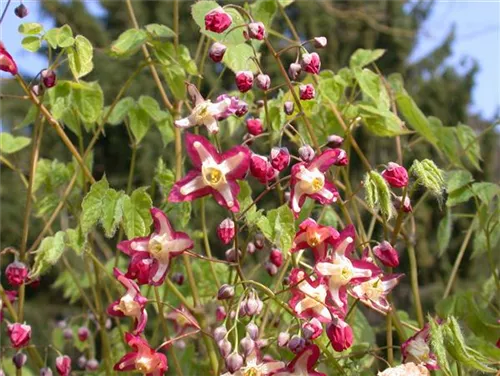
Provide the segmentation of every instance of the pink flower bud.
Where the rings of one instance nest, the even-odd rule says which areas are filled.
[[[259,349],[267,346],[268,344],[268,340],[266,339],[257,339],[259,340],[255,341],[255,344]],[[264,355],[263,359],[265,362],[266,355]]]
[[[37,96],[41,96],[42,95],[44,91],[44,87],[36,84],[31,87],[31,92],[32,90],[33,95]]]
[[[333,321],[327,325],[326,331],[328,336],[335,351],[340,352],[345,350],[352,346],[353,338],[353,332],[351,327],[347,323],[340,319]]]
[[[236,252],[234,248],[229,248],[225,253],[225,257],[228,262],[236,262],[237,260],[237,256]],[[238,257],[241,257],[241,252],[242,251],[238,250]]]
[[[285,114],[287,115],[291,115],[294,111],[294,103],[291,101],[286,101],[283,106]]]
[[[56,369],[59,375],[62,376],[69,376],[71,371],[71,359],[69,356],[65,355],[64,356],[60,356],[56,358]]]
[[[219,225],[217,229],[217,234],[219,238],[222,242],[223,244],[227,244],[231,242],[233,239],[235,235],[235,225],[233,221],[229,218],[225,218]]]
[[[87,340],[89,336],[90,333],[88,328],[86,327],[80,327],[78,330],[77,334],[80,341],[83,342]]]
[[[26,364],[27,360],[27,355],[21,352],[20,352],[16,354],[15,354],[12,359],[14,366],[15,364],[16,369],[20,369]]]
[[[251,175],[258,179],[262,184],[267,184],[267,182],[274,179],[277,175],[277,171],[273,168],[271,164],[267,159],[267,158],[256,154],[252,154],[250,161],[250,171]]]
[[[328,146],[333,148],[337,148],[341,146],[344,140],[345,139],[340,136],[334,134],[328,136],[327,139]]]
[[[28,269],[24,263],[17,261],[15,261],[8,265],[5,271],[6,277],[9,284],[14,287],[17,287],[21,285],[25,282],[28,275]]]
[[[315,90],[312,84],[308,84],[304,85],[300,85],[299,88],[299,96],[301,100],[310,100],[314,98],[315,96]]]
[[[313,39],[313,43],[314,47],[319,48],[325,48],[327,45],[327,38],[323,36],[319,36],[321,37],[316,37]]]
[[[255,340],[258,338],[259,334],[259,329],[255,323],[251,322],[246,326],[246,331],[247,333],[251,339]]]
[[[282,171],[290,164],[290,158],[291,160],[290,154],[287,148],[285,147],[273,147],[271,150],[270,154],[271,164],[275,169],[281,172]]]
[[[288,73],[291,79],[293,80],[297,80],[302,70],[302,66],[298,63],[291,63],[288,69]]]
[[[18,69],[16,64],[14,60],[11,55],[7,52],[2,42],[0,42],[0,70],[3,71],[10,73],[15,76],[18,72]]]
[[[385,266],[393,268],[399,266],[399,259],[398,252],[393,248],[389,242],[384,241],[373,248],[373,253],[380,261]]]
[[[306,72],[314,74],[318,74],[320,70],[321,63],[319,55],[315,52],[311,53],[306,53],[302,55],[301,65],[303,70]]]
[[[87,358],[83,355],[81,355],[77,360],[77,367],[81,369],[85,369],[87,361]]]
[[[264,266],[269,275],[272,276],[276,275],[278,271],[278,267],[274,264],[271,262],[266,262]]]
[[[263,23],[261,22],[252,22],[248,24],[248,34],[249,38],[260,40],[263,40],[265,36],[265,27]]]
[[[53,373],[51,369],[47,367],[45,367],[40,369],[39,376],[53,376]]]
[[[216,309],[215,313],[216,315],[216,321],[223,321],[227,316],[227,314],[225,308],[222,306],[218,306]]]
[[[263,127],[262,123],[260,119],[256,118],[257,119],[250,119],[246,120],[246,124],[248,132],[254,136],[261,134],[263,131]]]
[[[218,42],[214,42],[210,48],[209,52],[209,56],[212,61],[217,63],[222,61],[222,60],[227,48],[224,44]]]
[[[249,242],[247,245],[247,249],[246,247],[247,253],[251,254],[255,253],[256,249],[256,247],[254,243],[253,242]]]
[[[252,72],[250,71],[239,71],[238,73],[237,71],[235,78],[237,87],[240,92],[244,93],[248,91],[252,88],[253,84],[253,81],[254,77]]]
[[[297,335],[293,335],[291,339],[288,342],[288,346],[289,350],[296,354],[303,350],[305,348],[306,342],[303,338]]]
[[[309,162],[313,160],[315,156],[315,152],[313,148],[310,145],[306,144],[299,148],[298,153],[299,151],[299,157],[305,162]]]
[[[73,332],[71,328],[65,328],[63,332],[63,338],[67,340],[72,340],[73,338]]]
[[[177,272],[172,275],[171,280],[176,284],[180,286],[182,286],[184,282],[185,277],[183,273]]]
[[[265,236],[261,233],[256,233],[255,237],[254,238],[254,243],[256,248],[259,249],[263,249],[265,242]]]
[[[223,358],[229,357],[228,356],[232,350],[232,346],[230,342],[225,338],[222,339],[217,342],[217,343],[219,350]]]
[[[255,344],[254,340],[247,336],[240,340],[240,347],[245,357],[249,355],[255,348]]]
[[[256,84],[258,88],[265,91],[269,89],[271,84],[271,80],[269,76],[261,73],[262,74],[257,75],[256,80]]]
[[[213,32],[220,33],[224,32],[225,30],[229,28],[232,23],[232,17],[227,13],[226,13],[222,7],[217,7],[205,15],[205,29]]]
[[[252,316],[256,314],[257,314],[259,307],[258,297],[256,298],[252,293],[247,299],[243,301],[244,303],[244,310],[247,315]]]
[[[14,12],[17,17],[22,19],[23,18],[27,16],[29,12],[27,7],[23,4],[22,3],[14,9]]]
[[[278,334],[277,343],[279,347],[283,347],[287,345],[289,341],[290,337],[290,334],[287,332],[281,332]]]
[[[239,100],[238,103],[235,113],[236,116],[238,117],[242,117],[247,114],[248,110],[248,106],[247,103],[241,100]]]
[[[307,322],[302,325],[302,332],[306,340],[312,340],[318,337],[322,334],[323,330],[323,328],[321,322],[316,318],[312,318],[311,320]]]
[[[54,71],[49,69],[45,69],[41,71],[41,76],[43,85],[47,88],[51,88],[56,85],[56,75]]]
[[[255,103],[256,104],[258,108],[260,108],[264,107],[265,103],[263,100],[259,99],[260,100],[256,100]]]
[[[410,198],[407,196],[405,196],[402,209],[404,213],[405,212],[407,213],[413,211]],[[394,204],[397,210],[400,210],[401,208],[402,200],[402,196],[397,196],[395,200],[394,199]]]
[[[241,355],[236,352],[232,352],[226,359],[225,362],[227,369],[230,373],[234,373],[240,369],[242,367],[243,363],[243,359]]]
[[[232,298],[234,296],[235,292],[234,286],[229,285],[227,284],[223,284],[219,289],[217,296],[217,299],[220,300],[224,300]]]
[[[269,259],[271,263],[275,265],[278,268],[282,265],[283,261],[283,256],[282,251],[276,248],[272,248]]]
[[[97,371],[99,367],[99,362],[95,359],[91,359],[87,361],[86,366],[86,370],[93,372],[93,371]]]
[[[408,174],[406,169],[398,164],[393,162],[389,162],[387,167],[381,174],[390,186],[397,188],[401,188],[407,186],[408,182]]]
[[[8,325],[7,330],[9,337],[11,343],[13,347],[17,349],[26,346],[29,342],[31,338],[31,326],[25,324],[15,323]]]
[[[223,325],[221,325],[214,329],[213,334],[213,336],[215,341],[218,342],[225,338],[227,331],[226,327]]]

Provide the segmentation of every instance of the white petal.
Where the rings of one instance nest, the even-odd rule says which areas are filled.
[[[317,194],[318,194],[327,199],[327,200],[331,200],[334,196],[334,194],[330,191],[324,188],[317,192]]]
[[[292,204],[292,210],[297,213],[299,213],[301,209],[299,205],[300,198],[301,198],[304,193],[304,192],[301,188],[299,183],[296,183],[294,189],[294,193],[292,197],[291,196]]]
[[[196,150],[200,158],[202,164],[209,163],[215,163],[215,162],[212,156],[207,149],[206,150],[204,146],[201,142],[197,141],[196,140],[193,144],[193,146]]]
[[[228,207],[231,208],[234,206],[234,202],[235,198],[234,198],[230,188],[229,184],[225,183],[227,184],[222,184],[216,187],[217,191],[221,194],[224,199],[225,200]]]
[[[159,263],[159,266],[157,271],[153,277],[152,276],[152,281],[155,282],[159,281],[163,275],[166,271],[169,265],[168,263]]]
[[[204,124],[209,132],[209,133],[213,134],[218,132],[219,130],[218,124],[216,119],[213,117],[208,117],[204,119]]]
[[[183,195],[187,195],[202,188],[206,186],[204,179],[200,176],[198,176],[185,184],[185,185],[180,188],[180,193]]]
[[[238,167],[245,158],[245,154],[243,152],[239,152],[239,153],[223,161],[219,166],[221,170],[224,174],[230,173],[233,170]]]
[[[272,361],[274,362],[270,362],[262,364],[260,368],[263,374],[266,374],[271,373],[275,371],[284,367],[286,363],[278,361]]]
[[[295,307],[295,311],[299,314],[306,310],[317,306],[319,303],[313,299],[307,297],[299,301]]]
[[[175,126],[179,128],[187,128],[196,125],[196,123],[193,116],[190,116],[185,118],[179,119],[174,121]]]
[[[211,104],[208,109],[208,111],[211,115],[216,116],[223,114],[228,108],[229,107],[231,103],[231,99],[229,98],[225,98],[225,99],[219,102]]]

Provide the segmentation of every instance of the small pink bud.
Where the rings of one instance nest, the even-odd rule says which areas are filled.
[[[91,359],[87,361],[86,366],[86,370],[93,372],[93,371],[97,371],[99,367],[99,362],[95,359]]]
[[[237,87],[240,92],[244,93],[248,91],[252,88],[253,84],[253,81],[254,77],[252,72],[250,71],[239,71],[238,73],[237,71],[235,78]]]
[[[283,347],[287,345],[289,341],[290,337],[290,334],[287,332],[281,332],[278,334],[277,343],[279,347]]]
[[[263,108],[265,104],[266,103],[262,100],[258,100],[254,102],[256,103],[254,104],[256,104],[258,108]]]
[[[246,122],[247,129],[250,134],[254,136],[261,134],[263,131],[263,126],[261,120],[257,118],[253,119],[247,119]]]
[[[288,73],[291,79],[293,80],[297,80],[302,70],[302,66],[298,63],[291,63],[288,69]]]
[[[301,100],[310,100],[314,98],[315,96],[315,90],[312,84],[308,84],[304,85],[300,85],[299,88],[299,96]]]
[[[306,144],[301,147],[300,147],[298,151],[299,153],[299,157],[305,162],[309,162],[313,160],[315,156],[315,152],[313,148],[310,145]]]
[[[71,328],[65,328],[63,332],[63,338],[67,340],[72,340],[73,338],[73,332]]]
[[[252,22],[248,24],[248,34],[249,38],[260,40],[263,40],[265,36],[265,27],[263,23],[261,22]]]
[[[236,262],[237,260],[237,256],[236,252],[234,248],[229,248],[225,253],[226,260],[229,262]],[[242,251],[238,250],[238,257],[241,257],[241,252]]]
[[[83,342],[87,340],[89,336],[90,332],[88,328],[86,327],[80,327],[78,330],[77,334],[80,341]]]
[[[337,322],[333,321],[328,324],[326,329],[327,335],[331,342],[333,349],[338,352],[341,352],[351,347],[353,340],[353,332],[351,327],[347,323],[340,319],[337,320]]]
[[[282,171],[290,164],[290,158],[291,160],[290,154],[287,148],[285,147],[273,147],[271,150],[270,154],[271,164],[275,169],[281,172]]]
[[[248,107],[247,103],[241,100],[239,100],[238,103],[237,108],[235,112],[235,115],[238,117],[242,117],[246,115],[248,111]]]
[[[211,47],[209,51],[209,56],[211,60],[217,63],[222,61],[222,60],[227,48],[224,44],[218,42],[214,42]]]
[[[318,74],[320,70],[321,63],[319,55],[315,52],[311,53],[306,53],[302,55],[301,65],[303,70],[306,72],[314,74]]]
[[[232,346],[230,342],[225,338],[222,339],[217,342],[217,343],[219,350],[223,358],[229,357],[228,356],[232,350]]]
[[[269,275],[272,276],[276,275],[278,271],[278,267],[274,264],[271,262],[266,262],[264,266]]]
[[[393,162],[389,162],[387,167],[381,174],[387,182],[390,185],[395,188],[401,188],[407,186],[408,182],[408,174],[406,169],[398,164]]]
[[[289,350],[296,354],[303,350],[305,348],[306,342],[303,338],[297,335],[293,335],[291,339],[288,342],[288,346]]]
[[[323,36],[319,36],[321,37],[316,37],[313,39],[313,43],[314,47],[319,48],[325,48],[327,45],[327,38]]]
[[[22,3],[14,9],[14,12],[17,17],[22,19],[23,18],[27,16],[29,12],[27,7],[23,4]]]
[[[47,367],[45,367],[40,369],[39,376],[53,376],[53,373],[51,369]]]
[[[243,357],[239,354],[236,352],[232,352],[225,360],[225,361],[227,369],[230,373],[234,373],[240,369],[243,365]]]
[[[413,211],[410,198],[407,196],[405,196],[403,204],[402,211],[408,213]],[[397,210],[400,210],[401,208],[402,196],[397,196],[395,200],[394,199],[394,204]]]
[[[83,355],[81,355],[77,360],[77,364],[78,368],[83,369],[85,369],[87,361],[87,358]]]
[[[276,248],[273,248],[270,253],[269,261],[272,263],[278,268],[282,265],[283,261],[283,256],[282,251]]]
[[[277,171],[273,168],[271,164],[266,157],[261,156],[257,154],[252,154],[250,161],[250,171],[251,175],[258,179],[262,184],[267,184],[267,182],[274,179],[277,175]]]
[[[344,140],[342,137],[334,134],[333,135],[329,135],[327,138],[327,142],[328,146],[333,148],[337,148],[341,146]]]
[[[247,333],[251,339],[255,340],[258,338],[259,334],[259,329],[255,323],[251,322],[246,326],[246,331]]]
[[[233,239],[235,235],[235,225],[233,221],[229,218],[225,218],[219,225],[217,229],[217,234],[219,238],[222,242],[223,244],[227,244],[231,242]]]
[[[49,69],[45,69],[41,71],[41,76],[43,85],[47,88],[51,88],[56,85],[56,75],[54,71]]]
[[[318,337],[322,334],[323,330],[323,328],[321,322],[316,318],[312,318],[311,320],[307,322],[302,325],[302,332],[306,340],[312,340]]]
[[[255,253],[256,249],[256,247],[254,243],[253,242],[249,242],[247,245],[247,249],[246,247],[247,253],[251,254]]]
[[[259,307],[258,297],[255,297],[252,293],[246,300],[244,305],[244,309],[247,315],[252,316],[258,313]]]
[[[216,321],[223,321],[227,316],[227,314],[225,308],[222,306],[218,306],[216,309]]]
[[[256,234],[254,238],[254,243],[256,248],[259,249],[263,249],[265,242],[265,238],[263,234],[261,233],[256,233]]]
[[[265,91],[269,89],[271,84],[271,80],[269,76],[261,73],[262,74],[257,75],[256,80],[256,84],[258,88]]]
[[[291,101],[286,101],[283,106],[285,114],[287,115],[291,115],[294,111],[294,103]]]
[[[71,359],[69,356],[65,355],[64,356],[60,356],[56,358],[56,369],[59,375],[62,376],[69,376],[71,371]]]
[[[213,332],[213,336],[215,341],[218,342],[225,338],[227,331],[226,327],[223,325],[216,327]]]
[[[213,32],[220,33],[224,32],[225,30],[229,28],[232,23],[232,17],[221,7],[217,7],[205,15],[205,29]]]
[[[14,287],[17,287],[21,285],[26,281],[28,274],[28,269],[24,263],[18,261],[14,261],[8,265],[5,271],[6,277],[9,284]]]
[[[245,357],[249,355],[255,348],[255,344],[254,340],[247,336],[240,341],[240,347]]]
[[[180,286],[182,286],[184,282],[185,277],[183,273],[177,272],[172,275],[171,280],[176,284]]]
[[[18,72],[18,69],[16,64],[14,60],[11,55],[7,52],[2,42],[0,42],[0,70],[3,71],[10,73],[15,76]]]
[[[43,94],[44,90],[43,86],[39,85],[36,84],[31,87],[31,92],[32,90],[33,95],[37,96],[41,96]]]
[[[234,296],[235,292],[234,286],[229,285],[227,284],[223,284],[219,289],[217,296],[217,299],[220,300],[224,300],[232,298]]]
[[[7,330],[9,337],[11,343],[13,347],[17,349],[26,346],[29,342],[31,338],[31,326],[25,324],[15,323],[7,325]]]
[[[259,340],[255,341],[255,344],[259,349],[267,346],[268,344],[268,340],[266,339],[257,339]],[[264,362],[265,361],[266,355],[263,358]]]
[[[398,252],[393,248],[389,242],[384,241],[373,248],[373,253],[378,260],[385,266],[393,268],[399,266],[399,259]]]
[[[12,360],[16,368],[16,369],[20,369],[26,364],[27,360],[27,355],[21,352],[19,352],[13,356]]]

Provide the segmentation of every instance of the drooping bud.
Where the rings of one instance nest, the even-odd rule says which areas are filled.
[[[332,148],[337,148],[341,146],[344,140],[342,137],[334,134],[327,136],[327,145]]]
[[[218,306],[216,309],[215,314],[216,312],[216,321],[222,321],[226,318],[227,314],[225,308],[222,306]]]
[[[237,260],[237,256],[235,248],[229,248],[225,253],[226,260],[229,262],[236,262]],[[242,251],[238,250],[238,257],[241,257],[241,252]]]
[[[31,326],[29,325],[17,323],[7,325],[7,330],[12,347],[17,349],[26,346],[29,342],[31,338]]]
[[[395,188],[401,188],[407,186],[408,182],[408,173],[406,169],[402,166],[398,165],[399,164],[393,162],[389,162],[387,167],[381,174],[388,183],[390,185]]]
[[[290,334],[287,332],[281,332],[278,334],[277,343],[279,347],[285,347],[288,343],[290,338]]]
[[[51,369],[47,367],[45,367],[40,369],[39,376],[53,376],[53,373]]]
[[[227,334],[227,330],[225,326],[223,325],[216,327],[213,332],[213,336],[215,341],[218,342],[222,340],[226,335]]]
[[[182,286],[184,282],[185,277],[183,273],[177,272],[172,275],[171,280],[176,284],[180,286]]]
[[[0,70],[3,71],[10,73],[15,76],[18,72],[18,69],[16,64],[14,60],[11,55],[7,52],[2,42],[0,42]]]
[[[253,84],[254,77],[252,72],[250,71],[240,71],[236,73],[235,79],[236,85],[239,91],[243,93],[247,92],[248,91],[252,88]]]
[[[308,84],[304,85],[300,85],[299,88],[299,96],[301,100],[310,100],[314,98],[315,96],[315,90],[312,84]]]
[[[412,212],[412,207],[410,198],[406,195],[403,201],[402,196],[397,196],[395,200],[394,201],[394,205],[397,210],[399,210],[401,209],[401,205],[403,205],[402,210],[406,213]]]
[[[62,376],[69,376],[72,368],[71,367],[71,359],[69,356],[66,355],[57,357],[55,362],[56,364],[56,369],[59,375]]]
[[[265,35],[265,27],[263,23],[261,22],[252,22],[248,24],[248,36],[253,39],[262,40],[264,39]]]
[[[259,334],[259,329],[255,323],[254,322],[250,322],[246,327],[246,331],[250,338],[254,340],[255,340],[258,338]]]
[[[261,233],[256,233],[254,238],[254,242],[255,246],[257,249],[261,249],[264,247],[265,241],[265,236]]]
[[[80,327],[77,332],[77,333],[79,340],[83,342],[87,340],[89,336],[90,332],[88,328],[86,327]]]
[[[250,171],[251,175],[258,179],[262,184],[267,184],[267,182],[273,179],[277,176],[277,171],[273,168],[271,164],[266,157],[261,156],[257,154],[252,154],[250,161]]]
[[[71,328],[65,328],[63,332],[63,338],[66,340],[72,340],[73,338],[73,332]]]
[[[41,76],[43,85],[47,88],[51,88],[56,85],[56,78],[57,80],[56,73],[52,70],[49,69],[45,69],[41,71]]]
[[[235,292],[234,286],[226,284],[223,284],[219,289],[217,296],[217,299],[220,300],[224,300],[232,298],[234,296]]]
[[[221,7],[217,7],[205,15],[205,29],[213,32],[220,33],[224,32],[225,30],[229,28],[232,23],[232,17]]]
[[[264,100],[260,99],[258,100],[256,100],[255,103],[256,104],[258,108],[263,108],[265,104]]]
[[[301,64],[297,63],[291,63],[288,69],[288,73],[291,79],[293,80],[297,80],[302,70],[302,68]]]
[[[244,310],[247,315],[252,316],[258,313],[259,307],[259,298],[252,293],[248,296],[246,300],[242,301],[244,302]]]
[[[307,322],[302,325],[302,335],[303,333],[305,339],[308,340],[312,340],[318,337],[322,334],[323,330],[323,328],[321,322],[316,318],[312,318],[311,320]]]
[[[247,253],[251,254],[255,253],[256,249],[256,247],[254,243],[253,242],[249,242],[247,245],[247,249],[246,247]]]
[[[285,147],[273,147],[271,150],[270,154],[271,164],[275,169],[281,172],[282,171],[290,164],[290,158],[291,160],[290,154],[287,148]]]
[[[214,42],[210,48],[209,52],[209,56],[212,61],[217,63],[222,61],[222,60],[227,49],[227,47],[223,44],[218,42]]]
[[[393,214],[393,205],[392,205],[390,189],[386,180],[376,171],[372,170],[366,174],[363,183],[365,190],[365,200],[369,207],[373,209],[378,207],[385,218],[390,219]]]
[[[255,348],[255,343],[253,339],[252,339],[248,336],[247,336],[240,340],[240,347],[245,357],[249,355]]]
[[[14,261],[7,266],[5,273],[8,282],[12,287],[17,287],[21,285],[25,282],[28,275],[28,269],[24,263],[18,261]]]
[[[27,360],[27,355],[21,352],[19,352],[14,355],[12,359],[14,366],[15,364],[16,369],[20,369],[26,364]]]
[[[311,53],[306,53],[302,55],[301,65],[303,70],[306,72],[314,74],[318,74],[320,70],[321,63],[319,55],[315,52]]]
[[[233,221],[229,218],[225,218],[219,225],[217,229],[217,234],[219,238],[222,242],[224,244],[229,244],[233,239],[235,235],[235,225]]]
[[[283,255],[281,251],[277,248],[272,248],[271,250],[269,259],[271,263],[275,265],[278,268],[282,265],[283,261]]]
[[[309,162],[313,160],[315,156],[315,152],[313,148],[310,145],[306,144],[302,146],[298,149],[299,157],[305,162]]]
[[[327,45],[327,38],[323,36],[319,36],[321,37],[316,37],[313,39],[313,43],[314,47],[319,48],[325,48]]]
[[[326,329],[327,335],[331,342],[333,349],[338,352],[341,352],[351,347],[353,340],[353,332],[351,327],[347,323],[340,319],[332,321],[328,324]]]
[[[246,119],[246,124],[248,132],[255,137],[263,132],[263,126],[261,120],[257,118]]]
[[[77,365],[79,369],[85,369],[87,361],[87,358],[83,355],[81,355],[77,360]]]
[[[31,92],[32,90],[33,95],[37,96],[41,96],[42,95],[44,91],[44,87],[40,85],[36,84],[31,87]]]
[[[304,349],[306,344],[306,343],[305,339],[297,335],[293,335],[291,339],[288,342],[288,349],[294,353],[298,353]]]
[[[266,347],[268,344],[268,340],[262,338],[255,341],[255,343],[256,347],[260,349],[261,348]],[[266,355],[263,358],[264,362],[265,361]]]
[[[294,111],[294,103],[291,101],[286,101],[283,106],[284,111],[286,115],[291,115]]]
[[[389,242],[383,241],[378,245],[373,248],[373,253],[382,264],[388,267],[393,268],[399,266],[399,259],[398,252],[392,246]]]
[[[246,115],[248,111],[248,104],[245,102],[239,99],[237,108],[234,114],[238,117],[242,117]]]
[[[230,373],[234,373],[237,371],[242,367],[243,363],[243,357],[239,354],[237,352],[233,352],[226,358],[225,362],[227,369]]]
[[[276,275],[278,271],[278,267],[274,264],[271,262],[266,262],[264,265],[265,268],[269,275],[272,276]]]
[[[256,80],[256,84],[258,88],[265,91],[269,89],[271,84],[271,80],[269,76],[261,73],[262,74],[257,75]]]
[[[27,7],[23,4],[22,3],[14,9],[14,12],[17,17],[22,19],[23,18],[27,16],[29,12]]]
[[[99,362],[95,359],[91,359],[87,361],[86,366],[86,370],[89,371],[94,372],[92,371],[97,371],[99,367]]]
[[[232,350],[232,346],[230,342],[225,338],[222,339],[217,342],[217,343],[219,350],[223,358],[229,357],[228,356]]]

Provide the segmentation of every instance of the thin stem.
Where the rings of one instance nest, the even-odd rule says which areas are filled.
[[[132,151],[130,167],[129,168],[129,173],[127,183],[127,191],[126,189],[127,194],[130,194],[132,189],[133,180],[134,176],[135,168],[137,153],[137,143],[133,142],[131,147]]]
[[[6,5],[4,9],[0,18],[0,24],[1,24],[10,5],[11,1],[12,0],[8,0]]]
[[[206,221],[205,198],[202,198],[200,202],[201,220],[202,224],[202,228],[204,243],[206,253],[211,260],[212,258],[212,254],[210,245],[208,237],[208,233],[207,228]],[[217,288],[220,288],[220,282],[212,262],[209,262],[210,269],[213,277],[216,284]]]
[[[408,246],[408,252],[410,264],[410,268],[411,286],[413,295],[415,302],[415,307],[417,319],[420,327],[424,327],[424,316],[420,297],[418,281],[418,268],[414,245],[410,243]]]

